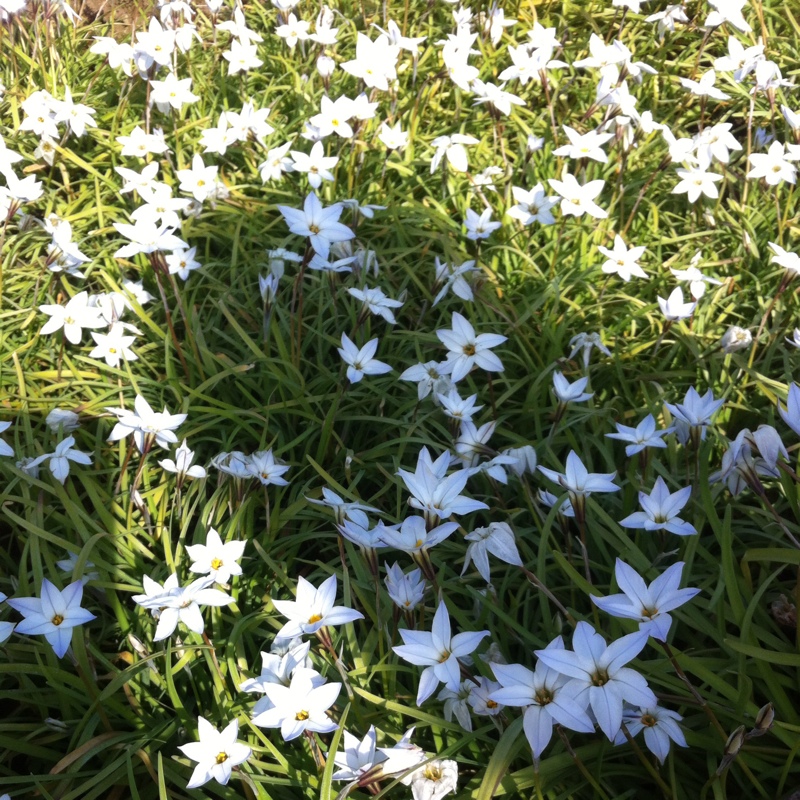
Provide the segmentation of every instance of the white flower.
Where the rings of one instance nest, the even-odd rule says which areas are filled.
[[[606,163],[609,159],[601,147],[615,136],[611,133],[599,133],[595,131],[590,131],[585,134],[579,134],[575,129],[563,124],[563,129],[571,143],[553,150],[553,156],[564,156],[574,159],[586,158]]]
[[[590,399],[594,396],[594,392],[588,393],[584,391],[588,383],[589,378],[585,377],[581,378],[570,384],[561,372],[555,371],[553,375],[554,392],[561,406],[571,402],[584,402]]]
[[[623,721],[631,737],[635,737],[640,731],[644,731],[645,744],[662,765],[669,753],[671,740],[681,747],[688,747],[685,738],[678,724],[682,717],[673,711],[656,706],[646,708],[632,709],[623,712]],[[615,745],[623,744],[628,741],[621,730],[614,741]]]
[[[468,168],[468,161],[467,152],[464,146],[478,144],[479,140],[472,136],[461,134],[453,134],[453,135],[436,137],[431,144],[436,150],[431,161],[430,171],[432,175],[443,160],[456,172],[466,172]]]
[[[558,473],[553,470],[540,466],[536,468],[549,479],[565,488],[569,493],[571,502],[577,507],[583,500],[593,492],[610,492],[619,491],[620,487],[613,483],[616,472],[607,474],[597,473],[589,473],[579,456],[573,450],[567,455],[565,473]]]
[[[260,164],[258,168],[262,181],[265,183],[270,180],[278,180],[282,177],[283,173],[292,171],[292,159],[287,154],[291,146],[291,142],[287,142],[282,146],[268,150],[266,160]]]
[[[195,633],[203,634],[204,626],[200,605],[221,606],[234,602],[233,598],[219,590],[210,588],[214,581],[213,575],[202,577],[183,587],[179,586],[177,574],[173,573],[162,586],[153,581],[146,575],[143,579],[145,594],[132,596],[133,601],[139,605],[150,610],[153,615],[159,619],[153,641],[160,641],[172,635],[179,621]]]
[[[63,485],[70,472],[70,461],[85,465],[92,464],[91,458],[87,453],[74,449],[75,439],[70,435],[57,445],[55,452],[40,456],[28,465],[30,467],[37,466],[45,461],[49,460],[48,467],[55,478]]]
[[[313,146],[309,155],[292,149],[291,154],[293,161],[292,167],[293,171],[307,174],[309,183],[313,189],[318,189],[323,181],[334,181],[334,176],[330,169],[338,163],[339,158],[335,156],[327,157],[324,153],[324,144],[318,140]]]
[[[472,90],[475,94],[477,99],[473,101],[473,105],[486,104],[490,106],[490,110],[506,115],[511,115],[512,105],[525,106],[525,101],[521,98],[514,94],[504,90],[505,84],[498,86],[496,84],[475,79],[472,84]]]
[[[616,423],[617,433],[606,434],[607,438],[617,439],[622,441],[629,442],[625,450],[627,456],[635,455],[648,447],[653,447],[663,449],[667,446],[662,437],[673,431],[674,427],[669,427],[663,430],[656,430],[656,421],[652,414],[648,414],[635,428]]]
[[[275,32],[280,38],[284,39],[290,49],[294,49],[298,41],[309,39],[309,32],[310,22],[303,20],[299,20],[294,13],[290,13],[285,24],[280,25],[276,28]]]
[[[473,632],[462,632],[452,637],[449,616],[444,602],[440,601],[433,619],[431,632],[402,629],[398,630],[405,644],[391,648],[397,655],[413,664],[425,667],[420,677],[417,705],[421,705],[436,689],[439,683],[443,682],[451,689],[456,690],[461,680],[458,658],[470,655],[478,646],[483,638],[489,635],[489,631]]]
[[[569,346],[572,348],[569,355],[570,359],[574,359],[578,352],[582,350],[582,357],[584,368],[588,369],[592,349],[596,348],[602,353],[610,357],[612,352],[604,344],[599,334],[595,332],[588,333],[583,332],[574,336],[570,339]]]
[[[341,341],[343,347],[337,349],[342,359],[347,366],[347,378],[352,383],[359,382],[364,375],[384,374],[392,370],[391,366],[374,358],[379,342],[378,338],[372,339],[359,349],[349,338],[346,334],[342,333]]]
[[[331,243],[347,241],[354,238],[355,234],[346,226],[338,221],[343,209],[342,204],[336,203],[327,208],[323,207],[315,193],[310,193],[306,198],[302,210],[280,205],[278,207],[292,233],[308,237],[316,253],[326,260],[329,256]]]
[[[609,739],[613,741],[621,726],[624,701],[641,706],[655,706],[657,701],[644,678],[634,670],[623,666],[641,653],[649,637],[641,631],[624,636],[608,645],[589,623],[580,621],[573,634],[573,651],[549,648],[535,652],[536,656],[550,668],[572,679],[565,687],[564,693],[586,704],[592,709],[599,726]]]
[[[671,270],[674,276],[679,280],[689,282],[692,296],[695,300],[699,300],[705,293],[706,289],[706,284],[718,285],[722,285],[722,281],[710,277],[701,272],[697,267],[692,265],[685,270],[676,269],[672,268]]]
[[[198,762],[187,785],[187,789],[192,789],[203,785],[212,779],[223,785],[227,784],[231,776],[232,768],[246,761],[252,753],[251,748],[237,741],[238,735],[238,720],[234,719],[221,732],[216,730],[204,717],[198,717],[198,732],[199,740],[178,747],[190,760]]]
[[[492,232],[503,226],[501,222],[491,221],[492,213],[492,208],[486,208],[480,215],[469,208],[466,211],[466,216],[464,224],[467,231],[466,235],[468,239],[477,240],[488,238]]]
[[[103,334],[92,331],[91,335],[96,345],[88,355],[93,358],[104,359],[108,367],[117,368],[121,361],[134,361],[139,358],[130,348],[137,336],[123,334],[124,328],[123,323],[114,323],[107,334]]]
[[[723,179],[723,176],[708,172],[704,166],[696,167],[692,166],[687,169],[677,169],[677,175],[682,180],[672,189],[672,194],[686,193],[690,203],[696,202],[701,195],[714,199],[719,198],[719,192],[715,184]]]
[[[709,5],[716,10],[709,12],[703,26],[710,28],[715,28],[726,22],[742,32],[746,33],[752,30],[750,26],[743,17],[742,9],[748,2],[748,0],[709,0]]]
[[[191,168],[177,170],[176,175],[180,183],[179,189],[193,196],[195,200],[202,203],[214,193],[216,189],[218,168],[216,165],[206,166],[203,161],[202,156],[194,154]]]
[[[417,382],[418,397],[420,401],[429,395],[433,390],[435,396],[439,393],[452,390],[455,386],[449,376],[454,362],[446,361],[441,363],[434,361],[430,361],[423,364],[418,364],[408,368],[399,376],[400,380]]]
[[[552,225],[555,221],[551,210],[559,201],[559,197],[546,195],[542,183],[537,183],[531,190],[527,191],[519,187],[512,187],[512,192],[516,205],[509,208],[506,214],[511,217],[518,220],[525,226],[538,222],[543,225]]]
[[[766,154],[750,153],[750,159],[751,170],[746,174],[746,178],[763,178],[769,186],[775,186],[784,181],[794,184],[796,179],[797,170],[786,155],[784,144],[774,140]]]
[[[752,343],[753,338],[750,331],[739,326],[730,326],[720,341],[720,345],[725,353],[731,353],[748,348]],[[788,338],[788,342],[793,343]]]
[[[628,248],[621,236],[615,235],[613,250],[599,245],[598,249],[607,259],[600,268],[605,274],[618,274],[626,283],[634,276],[645,278],[649,278],[638,263],[647,248],[643,246],[639,246]]]
[[[392,309],[399,308],[404,304],[400,301],[388,297],[380,288],[374,288],[366,287],[363,289],[351,288],[347,289],[349,294],[362,302],[364,309],[374,314],[381,316],[384,320],[390,324],[396,324],[396,320],[393,313]]]
[[[329,733],[337,728],[338,724],[330,719],[326,712],[335,703],[341,689],[341,683],[327,683],[315,670],[299,667],[294,671],[289,687],[279,683],[263,685],[263,691],[273,706],[255,715],[252,721],[256,726],[267,728],[280,728],[283,739],[289,741],[299,736],[306,730],[319,733]]]
[[[701,97],[709,97],[721,101],[730,99],[730,96],[715,87],[716,74],[714,69],[710,69],[702,75],[700,81],[696,81],[685,78],[680,78],[680,84],[692,94]]]
[[[639,492],[639,501],[643,511],[634,512],[619,522],[620,526],[628,528],[640,528],[650,531],[663,530],[683,536],[697,534],[696,530],[692,524],[678,517],[679,513],[689,500],[692,490],[691,486],[683,488],[674,493],[670,493],[664,480],[659,476],[656,480],[652,493],[648,495],[644,492]]]
[[[435,519],[444,520],[454,514],[461,515],[477,510],[489,508],[485,503],[468,498],[460,493],[464,488],[469,477],[469,471],[461,469],[446,477],[446,472],[450,463],[450,455],[447,451],[433,462],[427,449],[423,447],[419,453],[415,473],[400,468],[396,474],[401,477],[412,496],[408,501],[410,506],[424,511],[430,523]]]
[[[448,349],[447,360],[453,364],[451,375],[452,381],[457,382],[466,376],[475,365],[489,372],[503,372],[503,365],[497,355],[493,353],[490,349],[505,342],[507,337],[497,334],[488,333],[476,335],[473,326],[460,314],[456,311],[452,317],[453,328],[449,330],[439,330],[435,332],[439,339]]]
[[[677,286],[666,300],[658,296],[657,299],[662,312],[668,321],[674,321],[690,317],[693,313],[697,304],[694,302],[684,303],[683,294],[681,289]]]
[[[435,279],[434,290],[437,286],[441,286],[431,305],[436,306],[451,290],[457,297],[468,302],[474,301],[474,294],[466,276],[479,275],[481,270],[475,266],[475,260],[469,260],[460,265],[451,264],[447,262],[442,262],[437,255],[435,261]]]
[[[242,567],[235,562],[241,558],[245,547],[245,542],[234,540],[223,543],[217,531],[210,527],[207,533],[205,545],[199,544],[187,546],[186,551],[192,562],[190,571],[201,574],[210,574],[218,584],[226,584],[232,575],[242,575]]]
[[[89,294],[84,290],[71,298],[65,305],[47,304],[39,306],[39,310],[50,317],[40,331],[40,335],[47,335],[63,328],[65,338],[73,344],[80,344],[84,328],[100,328],[105,324],[101,318],[99,310],[89,305]]]
[[[554,723],[572,730],[587,733],[594,733],[594,726],[586,712],[586,705],[575,697],[575,693],[565,688],[569,682],[568,678],[548,665],[540,658],[533,671],[519,664],[509,664],[491,663],[491,669],[502,686],[490,693],[489,697],[495,702],[511,706],[524,708],[523,729],[536,763],[551,740]],[[547,645],[546,651],[564,651],[564,643],[559,635]]]
[[[163,412],[155,412],[148,403],[140,394],[135,397],[133,413],[125,409],[111,408],[105,409],[118,417],[118,421],[109,437],[110,442],[117,441],[131,434],[140,452],[144,452],[146,441],[151,440],[167,450],[169,444],[178,442],[174,430],[184,422],[187,414],[170,414],[165,406]]]
[[[413,554],[427,551],[448,537],[458,528],[458,524],[454,522],[445,522],[429,529],[424,518],[417,516],[412,516],[405,519],[398,528],[394,526],[383,526],[380,535],[380,540],[383,545]]]
[[[413,800],[440,800],[446,795],[457,790],[458,770],[457,762],[450,760],[433,760],[421,767],[410,776],[410,783]],[[409,777],[402,782],[409,783]]]
[[[190,450],[187,445],[185,438],[175,452],[175,460],[169,459],[163,459],[158,462],[161,467],[166,471],[177,475],[178,484],[182,484],[186,477],[195,478],[203,478],[207,475],[205,468],[199,465],[193,465],[194,451]]]
[[[377,736],[374,725],[371,725],[366,735],[360,741],[346,730],[343,731],[344,751],[335,753],[334,762],[339,769],[331,775],[332,780],[344,780],[351,781],[358,780],[369,772],[377,765],[385,761],[387,757],[376,751]]]
[[[14,598],[7,600],[7,604],[23,615],[25,619],[17,624],[15,630],[17,634],[44,635],[59,658],[64,656],[71,643],[72,637],[72,629],[95,619],[95,615],[80,606],[83,592],[83,582],[79,580],[72,583],[61,591],[47,579],[43,577],[40,597]]]
[[[281,486],[288,485],[288,481],[281,476],[288,471],[289,467],[276,461],[272,450],[265,451],[256,451],[246,460],[245,469],[249,477],[257,478],[263,486],[273,485],[277,485]]]
[[[387,149],[392,150],[399,150],[403,148],[408,144],[409,138],[409,133],[402,131],[400,122],[397,122],[394,126],[390,126],[386,122],[382,123],[378,137]]]
[[[563,215],[581,216],[586,213],[595,218],[605,218],[609,213],[597,205],[594,200],[601,192],[605,184],[604,180],[594,180],[582,185],[577,182],[576,178],[565,169],[562,175],[562,180],[549,179],[550,186],[562,197],[560,208]]]
[[[258,46],[249,42],[241,42],[237,39],[231,40],[230,49],[224,51],[222,56],[228,63],[228,75],[236,75],[241,72],[247,72],[253,69],[257,69],[264,63],[258,56]]]
[[[768,245],[773,253],[769,263],[775,263],[794,274],[800,274],[800,255],[787,250],[775,243],[769,241]]]
[[[692,430],[699,430],[701,440],[705,439],[707,426],[711,424],[711,419],[716,412],[724,403],[724,398],[715,399],[711,388],[707,392],[702,397],[693,386],[687,390],[683,402],[674,404],[665,403],[665,406],[676,419],[676,433],[681,443],[685,444],[689,439]]]
[[[196,102],[201,98],[191,92],[192,78],[178,79],[174,72],[168,72],[163,81],[152,79],[150,81],[151,90],[150,99],[162,113],[169,113],[170,109],[180,111],[183,105]]]
[[[508,523],[502,522],[493,522],[487,527],[477,528],[463,538],[470,543],[467,549],[462,575],[466,572],[471,560],[475,562],[475,567],[486,582],[490,584],[490,567],[488,557],[489,552],[503,562],[516,566],[523,566],[515,541],[514,533]]]
[[[618,558],[616,558],[615,577],[622,594],[611,595],[605,598],[591,595],[591,599],[599,608],[613,616],[639,621],[639,630],[646,632],[659,641],[666,642],[672,620],[669,613],[690,600],[699,593],[701,589],[689,588],[679,589],[684,562],[678,562],[671,566],[648,586],[635,570]]]
[[[367,87],[388,91],[389,81],[396,79],[396,65],[400,50],[399,46],[391,44],[387,35],[381,34],[373,41],[360,31],[357,35],[356,50],[356,58],[342,63],[341,67],[345,72],[362,79]]]
[[[298,577],[296,601],[272,600],[273,604],[279,613],[289,619],[277,634],[277,638],[290,638],[297,636],[316,633],[321,627],[342,625],[364,617],[361,613],[352,609],[334,606],[337,590],[337,580],[335,575],[332,575],[316,588],[301,576]]]
[[[423,600],[427,584],[422,575],[421,569],[415,568],[408,573],[404,573],[397,562],[391,566],[386,564],[386,576],[384,580],[388,594],[397,607],[404,611],[413,611]]]

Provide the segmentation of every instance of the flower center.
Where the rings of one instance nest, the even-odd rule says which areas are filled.
[[[488,708],[493,709],[497,707],[497,702],[490,699],[486,702],[487,709]]]
[[[309,230],[310,230],[312,234],[317,234],[320,232],[320,228],[316,225],[311,225],[309,226]]]
[[[211,566],[212,570],[218,570],[223,566],[223,562],[222,560],[218,558],[214,558],[211,562]]]
[[[538,690],[535,694],[535,700],[538,705],[547,705],[553,701],[553,696],[552,692],[543,688]]]
[[[657,723],[657,719],[650,714],[644,714],[640,719],[642,724],[647,727],[654,727]]]
[[[432,781],[437,782],[442,779],[443,775],[443,770],[439,765],[433,764],[429,764],[424,771],[425,778]]]
[[[308,711],[302,710],[296,713],[295,718],[298,721],[303,721],[308,720],[310,715]]]
[[[474,356],[476,353],[476,348],[474,344],[468,344],[463,347],[463,353],[468,356]]]
[[[597,669],[599,670],[591,676],[591,682],[593,686],[600,687],[604,686],[608,683],[610,679],[606,670]]]
[[[308,624],[314,624],[322,620],[323,619],[322,615],[318,614],[313,614],[308,620]]]
[[[228,758],[229,757],[227,753],[223,752],[219,752],[217,755],[215,760],[217,765],[223,764]]]
[[[446,650],[445,650],[440,654],[439,663],[443,663],[447,661],[451,655],[450,651]]]
[[[52,618],[51,620],[52,624],[56,626],[60,626],[63,622],[64,621],[64,617],[63,616],[59,614],[55,614]]]

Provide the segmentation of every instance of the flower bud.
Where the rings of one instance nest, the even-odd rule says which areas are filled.
[[[537,465],[537,457],[535,449],[530,444],[516,448],[510,448],[502,451],[502,455],[509,456],[515,459],[514,463],[508,465],[509,470],[514,473],[517,477],[521,477],[527,472],[534,473]]]
[[[775,468],[779,457],[782,456],[787,462],[789,459],[788,453],[782,441],[780,436],[774,427],[767,425],[759,425],[758,429],[751,434],[751,440],[764,460],[770,468]]]
[[[66,409],[56,408],[49,413],[46,418],[46,423],[49,429],[54,433],[58,433],[60,427],[64,433],[68,433],[74,431],[80,426],[79,417],[75,412]]]
[[[729,735],[724,748],[723,757],[715,774],[720,775],[738,755],[741,748],[745,741],[746,733],[745,725],[741,725]]]
[[[759,710],[752,730],[748,732],[747,737],[752,738],[763,735],[771,729],[774,723],[775,712],[773,704],[769,702]]]
[[[335,61],[330,56],[322,55],[317,58],[316,67],[320,76],[325,79],[329,78],[333,73],[336,67]]]

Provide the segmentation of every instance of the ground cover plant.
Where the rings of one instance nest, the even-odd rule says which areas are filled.
[[[474,798],[790,798],[800,793],[798,438],[800,434],[796,276],[800,269],[795,189],[800,149],[800,105],[794,86],[800,29],[793,4],[760,0],[467,3],[166,2],[141,15],[20,0],[0,0],[0,476],[0,753],[0,791],[11,797],[84,798]]]

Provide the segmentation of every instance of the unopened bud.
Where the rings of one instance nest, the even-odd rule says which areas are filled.
[[[716,774],[719,775],[724,771],[737,756],[746,738],[746,730],[743,724],[731,733],[726,742],[724,749],[723,757],[717,770]]]
[[[770,701],[758,711],[753,729],[747,734],[748,738],[754,738],[765,734],[771,729],[774,723],[775,714],[773,705]]]
[[[758,429],[751,434],[751,441],[754,443],[760,454],[770,468],[775,468],[778,460],[781,455],[787,462],[789,459],[788,453],[778,433],[774,427],[766,425],[759,425]]]
[[[336,67],[336,62],[331,57],[324,55],[320,55],[316,62],[316,68],[321,77],[325,79],[330,78]]]

